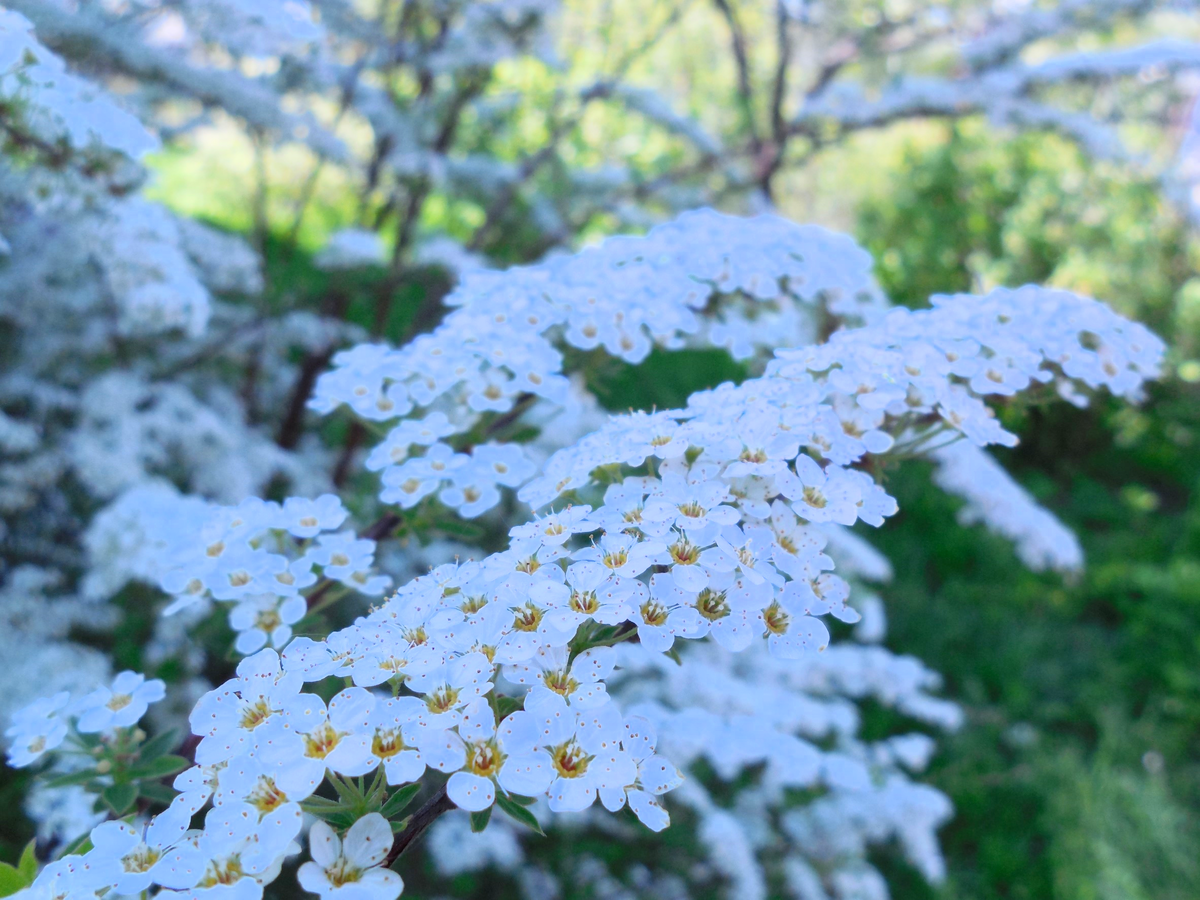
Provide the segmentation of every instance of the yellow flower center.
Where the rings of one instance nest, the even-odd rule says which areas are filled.
[[[623,549],[607,552],[602,558],[602,563],[607,567],[615,570],[625,565],[628,560],[628,553]]]
[[[214,860],[210,862],[204,876],[198,886],[206,888],[218,885],[230,885],[241,879],[245,874],[240,862],[240,856],[235,854],[222,860]]]
[[[685,539],[671,545],[668,549],[672,558],[677,564],[684,565],[692,565],[698,562],[700,555],[700,549]]]
[[[330,723],[326,721],[311,732],[302,735],[305,747],[305,755],[310,758],[323,759],[334,750],[346,733],[342,733],[335,730]]]
[[[668,615],[668,611],[664,605],[652,599],[644,602],[640,608],[641,614],[645,623],[650,626],[661,626],[667,621]]]
[[[244,703],[239,721],[240,727],[247,730],[252,730],[269,718],[276,711],[271,709],[265,698],[259,697],[256,701]]]
[[[570,676],[568,670],[564,669],[559,670],[547,671],[543,673],[542,678],[545,685],[548,689],[565,697],[577,690],[580,682]]]
[[[468,615],[476,613],[486,606],[488,602],[488,598],[483,595],[474,596],[466,598],[459,608],[463,613]]]
[[[397,728],[377,728],[373,738],[371,747],[373,755],[381,759],[388,759],[404,751],[414,749],[404,742],[401,730]]]
[[[494,777],[499,771],[505,758],[493,740],[467,744],[467,767],[472,774],[483,777]]]
[[[594,757],[586,755],[573,738],[551,750],[552,763],[560,777],[567,778],[576,778],[581,777],[586,773],[589,763]]]
[[[790,622],[790,616],[776,600],[763,613],[765,627],[768,633],[781,636],[787,632]]]
[[[574,591],[569,600],[569,607],[575,612],[583,614],[591,615],[597,612],[600,606],[597,595],[594,591]]]
[[[245,802],[254,807],[260,812],[260,816],[273,811],[288,802],[288,797],[276,784],[270,776],[261,776],[254,788],[245,798]]]
[[[441,714],[452,710],[458,702],[460,691],[448,685],[443,685],[426,695],[425,701],[428,709],[435,714]]]
[[[728,616],[732,613],[724,591],[719,592],[706,588],[698,595],[694,606],[706,620],[714,621]]]
[[[540,626],[544,616],[544,610],[534,605],[531,601],[527,601],[523,606],[513,608],[514,616],[514,628],[519,631],[528,632],[536,632]]]
[[[124,871],[132,873],[142,873],[147,871],[155,865],[161,857],[161,852],[156,848],[151,848],[142,842],[135,850],[123,857],[121,861]]]
[[[827,500],[823,494],[813,487],[805,487],[803,491],[803,497],[806,503],[814,508],[819,509],[824,508],[827,504]]]
[[[257,612],[255,622],[255,627],[268,634],[271,633],[282,625],[282,620],[277,610],[273,608]]]
[[[128,694],[114,694],[105,705],[113,712],[119,711],[129,706],[132,701],[132,696]]]

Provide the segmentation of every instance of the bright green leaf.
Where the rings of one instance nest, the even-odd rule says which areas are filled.
[[[490,819],[492,811],[492,807],[488,807],[481,811],[471,813],[470,820],[471,830],[474,832],[482,832],[486,827]]]
[[[19,872],[25,879],[27,885],[33,883],[38,871],[38,862],[36,856],[36,840],[30,840],[23,850],[17,867]]]
[[[513,819],[540,834],[544,833],[538,821],[530,811],[519,803],[517,799],[498,794],[496,798],[496,805],[507,815]]]
[[[25,888],[28,884],[18,869],[10,864],[0,862],[0,897],[8,897]]]

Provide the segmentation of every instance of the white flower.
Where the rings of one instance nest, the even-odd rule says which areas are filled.
[[[545,791],[553,776],[550,757],[543,751],[537,749],[540,735],[537,720],[528,712],[518,711],[509,715],[497,726],[494,713],[486,700],[481,698],[466,708],[458,727],[459,734],[465,743],[465,767],[451,776],[447,783],[447,795],[458,807],[471,811],[478,811],[491,806],[495,798],[495,782],[507,792],[525,796],[535,796]]]
[[[237,677],[203,696],[192,711],[189,719],[193,732],[202,737],[195,756],[197,763],[205,765],[229,760],[254,743],[256,730],[294,707],[307,705],[298,697],[304,678],[299,672],[282,670],[277,651],[266,649],[242,660],[237,669]]]
[[[49,697],[40,698],[13,714],[11,727],[4,732],[11,742],[8,752],[8,765],[17,768],[30,765],[47,752],[61,745],[68,731],[67,724],[58,715],[68,704],[71,695],[66,691],[61,691]]]
[[[391,848],[393,837],[389,822],[377,813],[370,813],[354,823],[341,841],[329,825],[322,821],[315,822],[310,832],[309,843],[312,860],[300,866],[298,880],[303,888],[324,898],[342,898],[358,900],[394,900],[402,893],[403,881],[399,875],[381,866]]]
[[[549,691],[564,697],[572,707],[582,709],[602,705],[608,701],[605,685],[601,680],[612,673],[615,662],[615,651],[610,647],[595,647],[580,654],[568,663],[569,653],[567,646],[546,645],[540,648],[529,663],[514,663],[505,668],[505,678],[520,684],[531,685],[531,695]]]
[[[109,729],[134,725],[145,713],[150,703],[160,700],[165,696],[165,683],[157,679],[146,681],[143,675],[127,670],[118,674],[110,687],[100,687],[80,701],[77,727],[80,732],[87,733],[105,731]]]
[[[599,795],[603,804],[609,811],[616,812],[628,801],[630,807],[641,822],[653,831],[663,831],[669,824],[669,816],[656,797],[679,786],[683,781],[683,777],[672,763],[654,752],[658,737],[651,722],[642,716],[629,716],[624,723],[625,733],[621,746],[634,760],[637,766],[637,780],[619,788],[608,787],[600,789]]]
[[[624,731],[621,716],[613,702],[594,709],[576,711],[570,709],[559,695],[548,692],[527,701],[527,708],[538,720],[540,728],[539,744],[549,753],[554,776],[547,789],[550,808],[557,812],[582,810],[592,805],[600,788],[621,788],[634,782],[637,776],[636,765],[630,755],[619,748]]]
[[[132,895],[146,890],[153,884],[172,889],[190,888],[195,885],[203,871],[202,857],[195,845],[184,839],[194,810],[188,803],[178,800],[143,826],[117,821],[105,822],[93,829],[90,836],[98,866],[114,886],[114,892],[119,895]]]
[[[377,762],[370,749],[370,739],[367,734],[367,721],[375,699],[365,688],[353,687],[341,691],[331,699],[327,708],[321,698],[313,694],[300,694],[295,703],[290,704],[285,716],[270,725],[270,741],[259,740],[264,761],[302,772],[316,784],[320,783],[327,768],[345,776],[360,776],[374,769]]]
[[[305,598],[298,596],[283,598],[272,595],[261,595],[241,601],[229,612],[229,624],[238,634],[235,644],[236,651],[241,654],[248,655],[256,652],[268,644],[279,650],[292,638],[292,626],[306,614],[307,606]]]
[[[293,536],[301,538],[313,538],[322,531],[328,531],[338,528],[345,520],[348,514],[338,497],[332,494],[324,494],[315,499],[291,497],[284,501],[281,517],[282,526]]]

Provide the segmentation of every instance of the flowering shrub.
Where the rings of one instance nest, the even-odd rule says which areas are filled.
[[[0,79],[12,165],[4,190],[5,310],[14,373],[0,381],[4,540],[27,540],[47,564],[73,515],[90,522],[69,564],[81,572],[78,597],[43,604],[59,614],[10,640],[22,702],[6,732],[9,763],[44,775],[28,806],[58,851],[46,866],[13,869],[20,897],[117,896],[148,891],[255,897],[284,873],[320,896],[398,897],[404,855],[428,831],[441,870],[476,864],[453,853],[466,814],[476,858],[512,859],[524,832],[589,825],[619,841],[630,823],[605,821],[597,806],[660,833],[678,811],[708,858],[696,880],[726,880],[739,896],[760,897],[781,881],[802,898],[886,893],[867,848],[892,839],[930,882],[945,875],[935,833],[952,811],[942,794],[913,780],[935,747],[923,731],[864,738],[858,704],[877,701],[927,730],[958,728],[959,710],[938,696],[937,674],[881,647],[883,611],[867,584],[886,580],[889,566],[851,526],[880,526],[898,510],[884,483],[888,468],[914,456],[933,458],[939,485],[967,499],[965,514],[1011,539],[1031,568],[1077,569],[1083,557],[1073,537],[980,449],[1014,442],[993,405],[1086,400],[1101,389],[1135,402],[1165,351],[1156,336],[1089,297],[1036,287],[932,298],[930,310],[892,309],[871,276],[871,257],[848,238],[771,215],[741,218],[704,210],[536,264],[493,271],[467,255],[441,325],[394,348],[341,321],[296,315],[268,330],[228,298],[262,291],[257,257],[240,241],[180,219],[137,195],[141,174],[132,161],[153,139],[99,88],[68,75],[17,13],[1,12]],[[718,347],[744,362],[756,376],[693,394],[682,408],[602,416],[583,376],[600,356],[638,364],[655,348]],[[168,594],[147,657],[182,656],[183,686],[169,702],[165,683],[87,656],[64,666],[71,624],[102,624],[106,599],[134,581]],[[377,497],[362,498],[327,476],[329,454],[317,441],[275,440],[230,414],[258,392],[284,406],[298,384],[312,412],[344,417],[380,438],[361,463],[378,477]],[[265,101],[233,69],[192,84],[157,47],[122,44],[115,31],[99,47],[119,71],[208,97],[260,129],[285,129],[334,162],[345,150],[327,130]],[[177,12],[203,40],[238,33],[235,55],[277,54],[315,34],[291,4],[182,4]],[[446,45],[421,49],[459,75],[465,43],[476,63],[521,52],[537,37],[542,4],[466,6]],[[232,630],[236,675],[212,685],[190,636],[219,604]],[[329,270],[351,270],[387,261],[376,228],[339,233],[317,258]],[[196,360],[245,352],[265,382],[239,394]],[[73,18],[27,4],[58,40],[103,33],[98,7]],[[12,607],[55,590],[51,567],[29,564],[11,576]],[[404,174],[411,199],[439,172],[389,147],[375,152]],[[380,96],[363,84],[351,91],[393,140],[405,134]],[[186,706],[186,740],[147,714],[161,701]],[[374,604],[343,628],[328,624],[356,596]],[[425,538],[456,527],[463,542],[448,551]],[[398,562],[385,543],[403,531],[411,552]],[[335,78],[315,63],[296,79]]]

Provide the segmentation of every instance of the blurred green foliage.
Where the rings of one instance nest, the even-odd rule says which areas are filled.
[[[966,705],[969,720],[960,733],[944,741],[930,779],[953,798],[958,814],[942,834],[951,874],[943,891],[931,891],[890,862],[897,897],[1106,899],[1200,897],[1200,761],[1196,752],[1200,735],[1200,504],[1200,388],[1173,373],[1192,374],[1196,365],[1186,358],[1200,343],[1190,247],[1185,224],[1153,181],[1088,164],[1078,152],[1054,138],[1029,136],[1002,143],[971,122],[948,130],[944,141],[911,143],[903,150],[892,191],[861,204],[858,235],[877,255],[879,276],[895,301],[920,306],[929,294],[1039,281],[1094,294],[1150,324],[1173,344],[1171,370],[1140,409],[1102,402],[1083,412],[1063,405],[1008,416],[1024,443],[999,457],[1017,477],[1082,538],[1088,567],[1075,583],[1025,570],[1006,543],[981,529],[952,527],[958,504],[931,485],[928,468],[902,467],[889,480],[902,512],[871,538],[896,565],[896,580],[886,591],[890,620],[889,646],[919,657],[946,676],[947,694]]]

